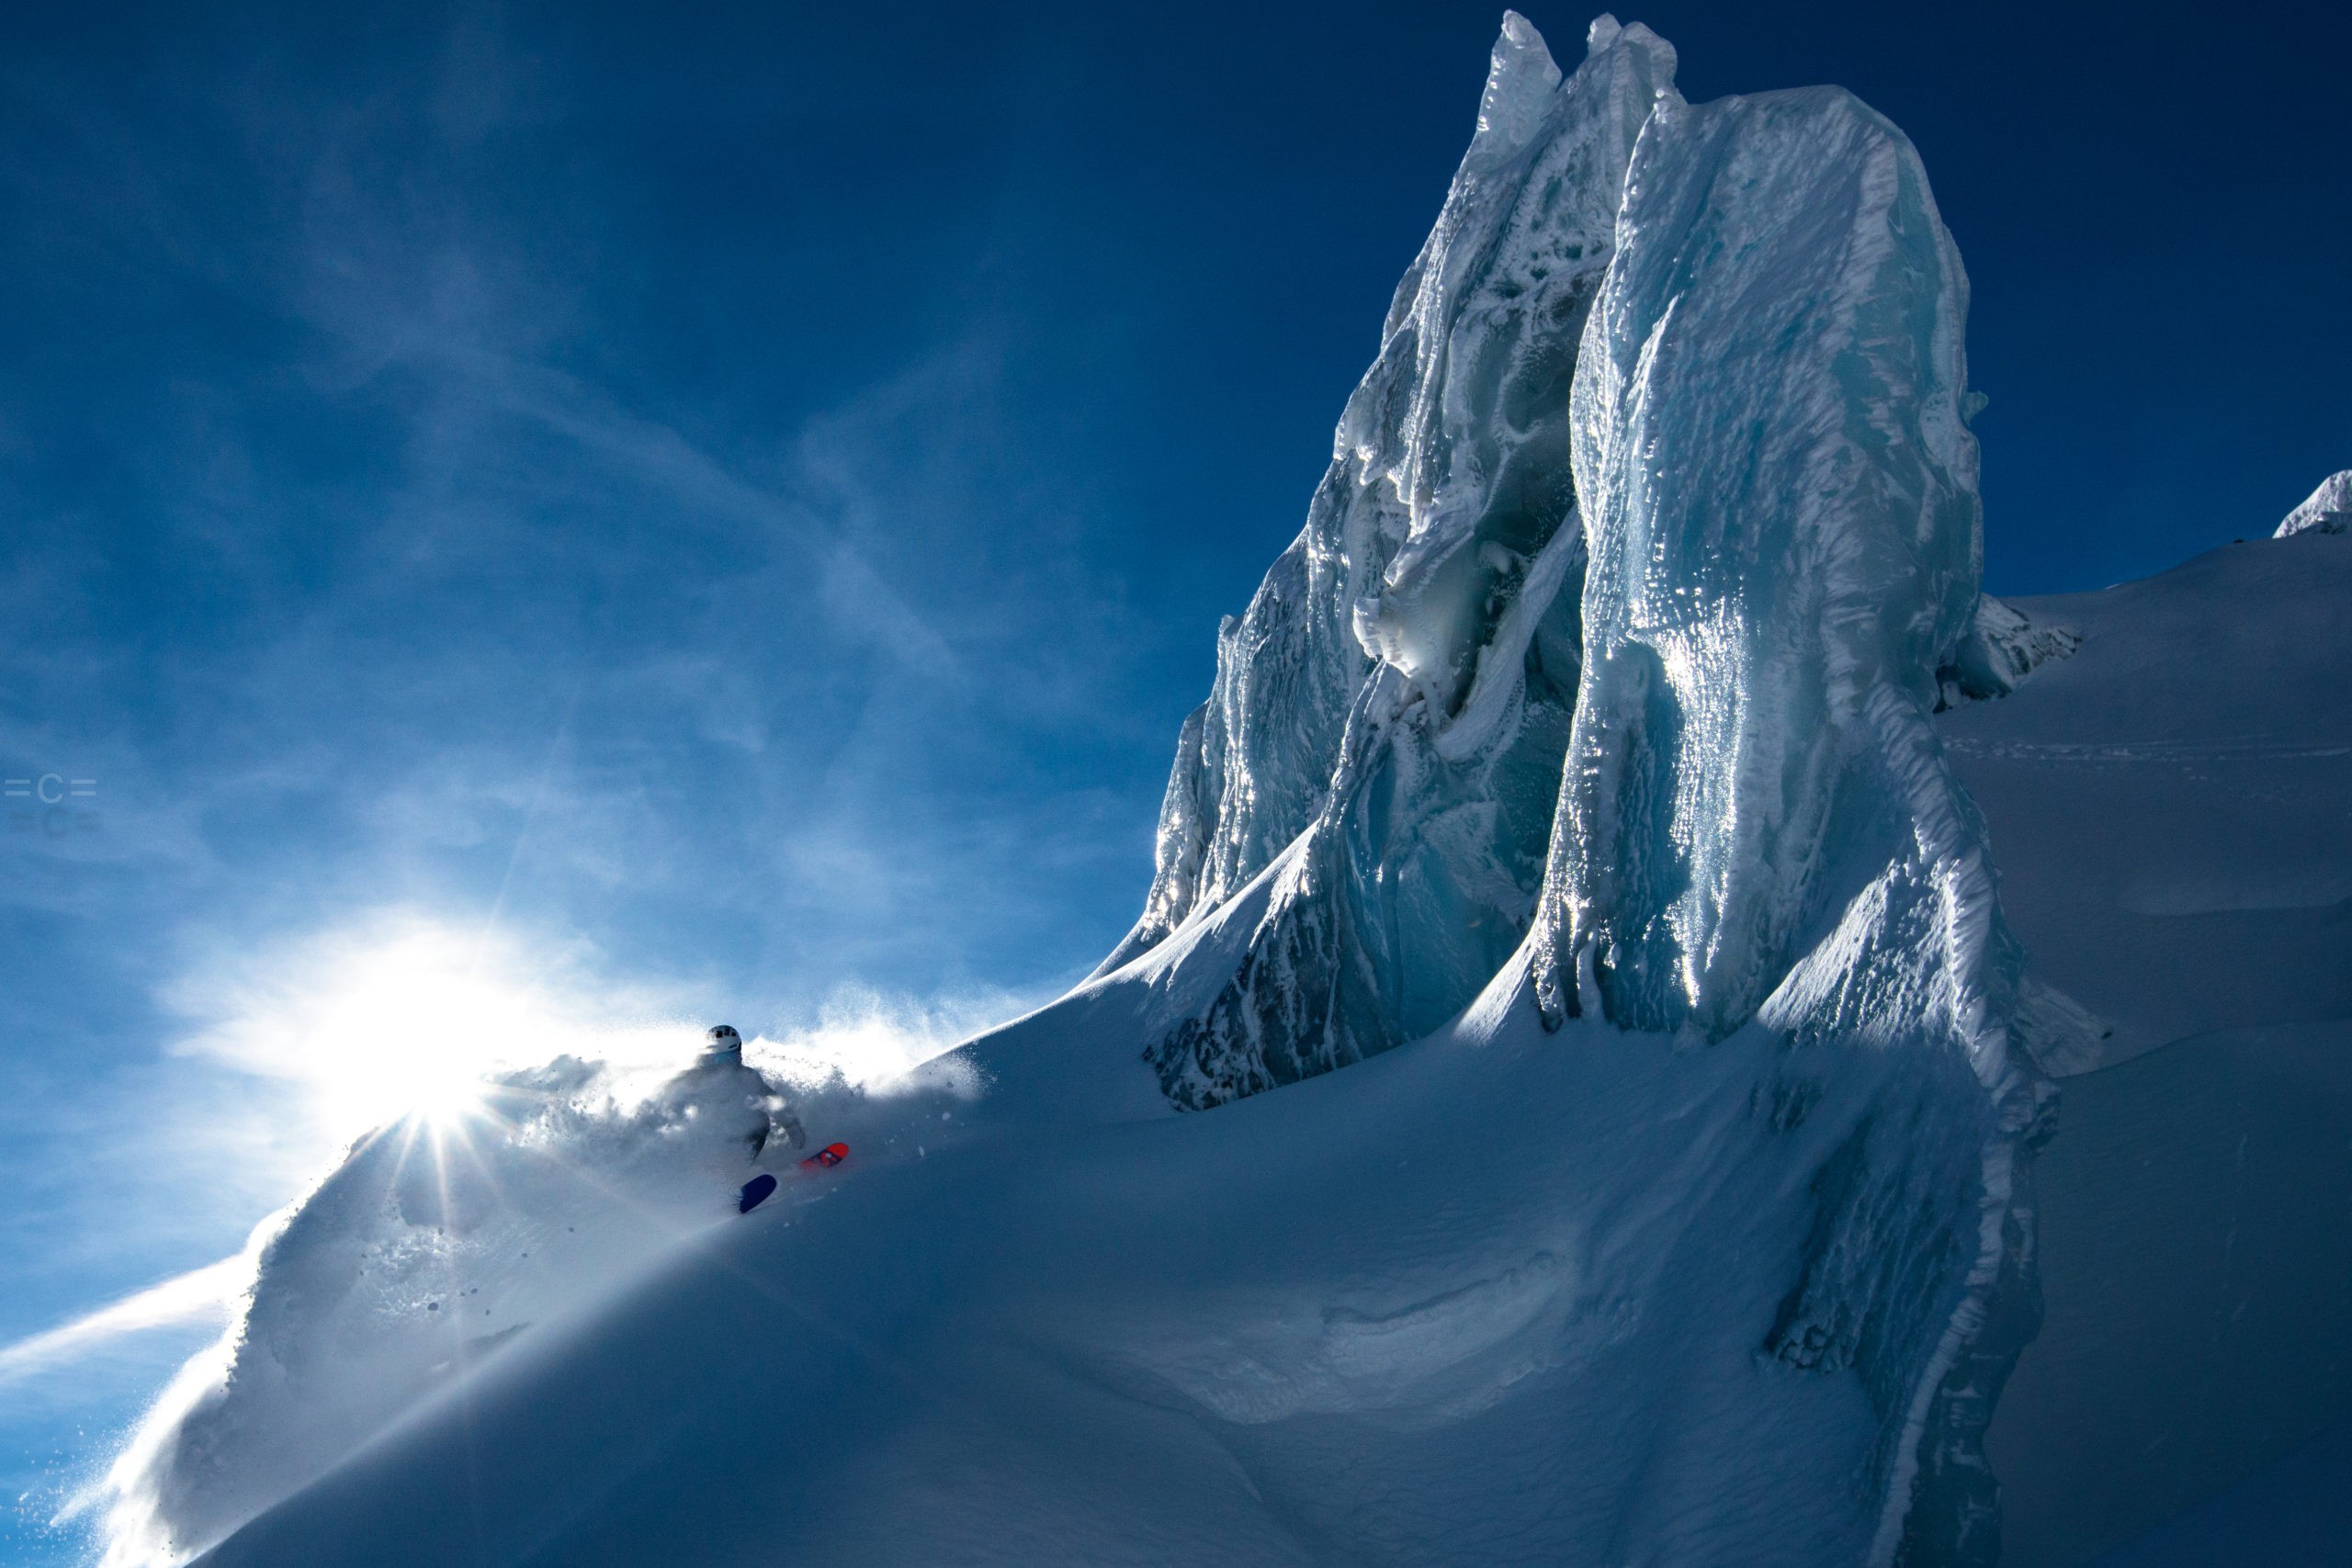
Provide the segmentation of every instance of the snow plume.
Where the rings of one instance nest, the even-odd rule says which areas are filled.
[[[693,1052],[702,1026],[688,1020],[688,998],[678,986],[617,985],[599,973],[598,953],[573,946],[543,950],[494,931],[466,931],[412,909],[391,909],[359,918],[340,928],[196,968],[172,987],[166,1000],[198,1027],[174,1049],[208,1058],[292,1091],[309,1137],[287,1156],[311,1161],[371,1129],[408,1114],[458,1110],[470,1102],[482,1077],[571,1055],[650,1070]]]
[[[123,1337],[225,1315],[251,1282],[251,1258],[241,1255],[191,1270],[130,1294],[68,1322],[0,1348],[0,1387],[73,1363],[97,1346]]]
[[[742,1108],[645,1100],[626,1110],[611,1069],[566,1056],[546,1066],[500,1076],[475,1110],[451,1115],[413,1116],[361,1138],[341,1168],[268,1227],[240,1320],[222,1343],[190,1364],[108,1475],[110,1564],[172,1561],[211,1543],[255,1511],[312,1478],[435,1387],[572,1301],[592,1297],[692,1231],[712,1194],[741,1179]]]
[[[926,1067],[974,1020],[1001,1017],[1002,998],[924,1006],[855,990],[833,998],[810,1027],[748,1042],[745,1058],[764,1074],[694,1072],[698,1027],[628,1017],[658,994],[585,986],[576,964],[527,969],[517,948],[463,940],[428,922],[404,919],[312,943],[280,979],[252,971],[186,991],[220,1013],[191,1047],[297,1085],[331,1124],[389,1107],[413,1107],[359,1136],[334,1173],[260,1228],[246,1254],[135,1297],[6,1352],[13,1359],[55,1359],[81,1343],[228,1297],[236,1310],[223,1339],[188,1362],[99,1483],[69,1510],[104,1513],[109,1568],[175,1562],[207,1548],[425,1403],[459,1394],[472,1371],[540,1342],[732,1214],[735,1189],[761,1168],[797,1175],[799,1153],[780,1132],[756,1156],[751,1145],[782,1099],[820,1140],[848,1139],[868,1164],[947,1144],[978,1081],[960,1066]]]
[[[844,985],[824,1001],[811,1022],[778,1027],[775,1040],[754,1042],[749,1049],[752,1058],[805,1091],[833,1086],[849,1090],[887,1095],[916,1082],[970,1095],[978,1089],[963,1062],[939,1060],[957,1044],[1027,1010],[1039,1000],[996,989],[982,989],[926,1000],[886,994],[868,987]]]

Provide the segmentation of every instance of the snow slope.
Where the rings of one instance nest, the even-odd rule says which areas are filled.
[[[2087,1053],[2053,1064],[2060,1072],[2119,1061],[2174,1040],[2224,1028],[2352,1018],[2352,965],[2344,962],[2352,908],[2352,819],[2345,781],[2352,752],[2343,607],[2352,602],[2352,541],[2314,533],[2224,547],[2153,579],[2089,594],[2016,602],[2030,617],[2080,632],[2081,651],[2038,671],[2014,696],[1949,711],[1938,722],[1955,769],[1990,821],[2004,908],[2030,955],[2030,973],[2097,1020]]]
[[[1515,975],[1466,1030],[1206,1115],[1022,1131],[980,1124],[923,1158],[854,1164],[820,1195],[713,1220],[653,1280],[575,1327],[516,1345],[334,1474],[244,1529],[208,1563],[947,1562],[1477,1563],[1638,1560],[1804,1564],[1860,1559],[1878,1523],[1876,1498],[1849,1483],[1873,1453],[1877,1427],[1858,1382],[1797,1375],[1758,1352],[1813,1211],[1806,1179],[1911,1066],[1892,1054],[1828,1081],[1803,1127],[1786,1132],[1755,1112],[1754,1088],[1776,1050],[1760,1032],[1706,1052],[1589,1023],[1547,1035]],[[1094,1048],[1057,1008],[996,1037],[987,1055]]]
[[[250,1297],[230,1337],[187,1367],[109,1475],[109,1562],[167,1561],[217,1540],[270,1504],[309,1483],[413,1404],[526,1336],[538,1334],[656,1267],[750,1172],[744,1134],[768,1120],[745,1096],[763,1087],[738,1072],[633,1073],[570,1057],[501,1077],[464,1120],[409,1119],[359,1139],[336,1171],[255,1237]],[[845,1083],[769,1055],[764,1063],[839,1134],[866,1140],[874,1124],[868,1097]],[[970,1078],[937,1068],[895,1085],[893,1121],[915,1108],[949,1115],[969,1097]],[[794,1152],[780,1140],[768,1163],[790,1169]]]
[[[1700,1050],[1580,1020],[1548,1036],[1530,1006],[1480,1007],[1463,1032],[1202,1116],[1170,1117],[1139,1056],[1098,1049],[1105,1032],[1137,1038],[1179,964],[1170,953],[977,1044],[996,1083],[953,1123],[906,1101],[899,1122],[936,1129],[925,1158],[861,1159],[837,1186],[740,1221],[716,1213],[629,1296],[505,1349],[328,1480],[269,1513],[215,1555],[220,1562],[769,1561],[822,1551],[843,1561],[1564,1562],[1634,1560],[1627,1538],[1664,1516],[1681,1528],[1641,1561],[1848,1561],[1865,1527],[1814,1467],[1867,1451],[1859,1390],[1821,1382],[1760,1430],[1755,1396],[1773,1373],[1725,1324],[1770,1322],[1808,1204],[1744,1103],[1759,1064],[1752,1036]],[[2020,1359],[1986,1440],[2004,1487],[2006,1562],[2052,1568],[2083,1562],[2352,1415],[2352,1363],[2336,1355],[2352,1323],[2352,1082],[2346,1022],[2270,1021],[2211,1033],[2152,1012],[2144,1027],[2190,1032],[2067,1083],[2063,1128],[2038,1162],[2047,1325]],[[2286,845],[2265,862],[2290,895],[2315,862],[2347,866],[2352,750],[2322,745],[2346,704],[2316,673],[2344,667],[2352,541],[2312,538],[2235,547],[2146,582],[2023,606],[2085,633],[2080,651],[2009,698],[1939,716],[1985,810],[2003,863],[2005,897],[2030,939],[2087,918],[2078,904],[2201,850],[2177,813],[2267,795]],[[1813,1122],[1809,1154],[1832,1148],[1881,1084],[1842,1077]],[[1262,905],[1248,899],[1182,940],[1238,953]],[[2131,925],[2094,924],[2123,959],[2140,938]],[[2074,732],[2087,750],[2022,750]]]
[[[2343,673],[2352,666],[2352,538],[2312,532],[2223,547],[2154,578],[2093,593],[2018,602],[2038,621],[2077,628],[2080,650],[2000,703],[1965,705],[1939,718],[1957,770],[1985,811],[2007,910],[2029,952],[2029,972],[2096,1016],[2065,1079],[2059,1133],[2038,1161],[2045,1326],[2021,1358],[1986,1439],[2004,1491],[2007,1563],[2064,1568],[2133,1537],[2352,1416],[2352,704]]]

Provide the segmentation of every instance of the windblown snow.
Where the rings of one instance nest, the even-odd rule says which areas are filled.
[[[1142,919],[1091,978],[1064,998],[886,1086],[803,1082],[801,1120],[856,1151],[843,1168],[794,1178],[748,1216],[730,1199],[752,1168],[731,1103],[634,1094],[599,1065],[568,1060],[504,1080],[468,1122],[376,1134],[271,1233],[241,1325],[169,1393],[108,1477],[109,1564],[745,1563],[1984,1564],[2002,1552],[2002,1497],[1984,1442],[2007,1380],[2071,1398],[2026,1350],[2043,1313],[2035,1170],[2063,1077],[2178,1041],[2212,998],[2110,984],[2130,918],[2270,908],[2282,876],[2336,908],[2352,844],[2257,872],[2186,848],[2119,892],[2129,846],[2036,841],[2060,819],[2008,774],[2083,755],[2086,780],[2137,780],[2209,737],[2270,644],[2214,651],[2202,686],[2165,685],[2178,593],[2006,605],[1984,595],[1962,266],[1911,143],[1849,93],[1822,87],[1686,104],[1664,40],[1603,16],[1568,73],[1525,18],[1507,15],[1464,158],[1340,423],[1303,530],[1219,638],[1214,689],[1180,732]],[[1993,859],[2018,850],[2105,859],[2081,875],[2025,877],[2018,941]],[[2340,702],[2292,744],[2341,818]],[[2098,725],[2137,679],[2163,722],[2112,740]],[[2317,951],[2281,988],[2333,998],[2340,969]],[[2324,552],[2334,572],[2352,542],[2298,536],[2242,550]],[[2041,1542],[2082,1523],[2037,1502]],[[2341,666],[2334,614],[2312,645]]]

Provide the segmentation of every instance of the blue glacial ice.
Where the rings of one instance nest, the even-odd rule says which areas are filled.
[[[1761,1348],[1794,1375],[1858,1371],[1877,1414],[1871,1483],[1886,1500],[1878,1554],[1980,1562],[1997,1550],[1997,1506],[1978,1441],[2002,1379],[2035,1325],[2030,1150],[2050,1127],[2052,1095],[2016,1036],[2019,975],[1980,818],[1945,764],[1931,713],[2007,692],[2075,640],[1982,595],[1978,460],[1965,365],[1966,276],[1908,140],[1848,93],[1828,87],[1688,105],[1671,89],[1672,51],[1645,29],[1597,21],[1587,62],[1563,82],[1531,27],[1513,17],[1498,44],[1476,135],[1433,233],[1392,307],[1383,355],[1350,403],[1306,526],[1240,622],[1223,628],[1216,694],[1186,727],[1162,818],[1159,873],[1143,921],[1098,974],[1134,964],[1161,987],[1145,1054],[1173,1104],[1198,1110],[1329,1070],[1438,1030],[1485,987],[1509,985],[1522,938],[1532,1001],[1549,1027],[1592,1011],[1618,1027],[1707,1044],[1762,1030],[1787,1052],[1758,1100],[1792,1125],[1858,1050],[1894,1061],[1883,1104],[1812,1178],[1817,1212],[1800,1273]],[[1218,925],[1220,940],[1171,941],[1188,923]]]
[[[1673,50],[1644,27],[1595,22],[1586,62],[1565,80],[1534,28],[1512,14],[1496,46],[1474,136],[1430,236],[1396,290],[1377,360],[1347,404],[1304,531],[1273,567],[1243,616],[1222,626],[1214,694],[1185,725],[1161,816],[1155,879],[1141,921],[1100,971],[1113,972],[1262,874],[1274,878],[1247,953],[1205,1004],[1168,1021],[1150,1055],[1172,1100],[1197,1109],[1331,1069],[1433,1030],[1466,1005],[1521,942],[1540,883],[1580,654],[1577,595],[1584,561],[1566,427],[1578,336],[1610,261],[1620,189],[1639,130],[1657,103],[1675,103]]]
[[[1585,662],[1544,898],[1532,936],[1535,995],[1549,1024],[1594,1008],[1616,1025],[1713,1043],[1759,1026],[1786,1041],[1789,1076],[1770,1091],[1801,1105],[1807,1081],[1858,1050],[1905,1054],[1918,1068],[1815,1179],[1818,1222],[1767,1348],[1793,1369],[1857,1368],[1880,1413],[1889,1551],[1902,1529],[1907,1554],[1984,1561],[1997,1550],[1997,1510],[1978,1440],[2003,1377],[2035,1323],[2029,1145],[2047,1129],[2050,1094],[2013,1037],[2020,955],[2002,919],[1984,826],[1948,767],[1929,718],[1942,696],[1936,674],[2005,625],[1999,607],[1980,605],[1981,516],[1963,343],[1967,281],[1915,151],[1894,127],[1840,89],[1811,89],[1658,109],[1629,170],[1611,271],[1585,333],[1570,416],[1589,560],[1584,585]]]

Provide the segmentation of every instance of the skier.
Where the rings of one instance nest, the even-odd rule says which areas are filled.
[[[735,1105],[743,1108],[745,1131],[741,1135],[752,1159],[757,1160],[774,1134],[781,1130],[796,1151],[806,1146],[806,1132],[786,1099],[759,1070],[743,1062],[741,1038],[732,1026],[722,1024],[708,1029],[698,1061],[665,1084],[660,1098],[673,1107],[692,1103],[711,1114],[730,1113]]]

